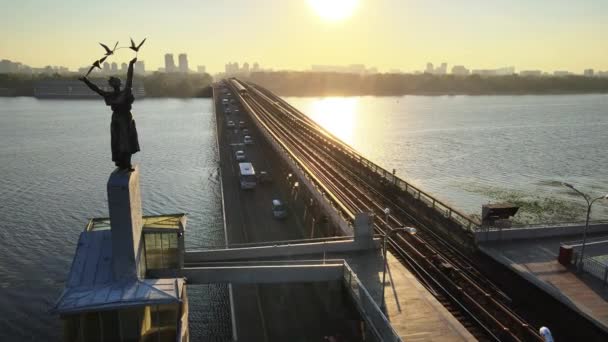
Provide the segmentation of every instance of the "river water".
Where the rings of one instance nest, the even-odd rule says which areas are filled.
[[[372,97],[293,98],[285,99],[371,160],[390,171],[395,169],[399,176],[469,215],[480,215],[482,203],[510,201],[521,208],[515,219],[516,223],[562,222],[584,220],[586,207],[582,198],[563,186],[563,182],[572,183],[582,191],[597,197],[608,193],[608,95],[508,96],[434,96]],[[598,201],[594,206],[592,219],[608,219],[608,207]]]
[[[559,183],[567,180],[592,194],[608,193],[608,138],[608,95],[562,95],[558,96],[493,96],[301,98],[286,99],[367,157],[441,199],[470,214],[479,214],[481,204],[490,201],[510,201],[522,206],[519,222],[568,221],[583,218],[582,202]],[[47,313],[63,287],[79,234],[90,217],[107,217],[106,181],[113,168],[110,159],[109,111],[100,101],[37,100],[32,98],[0,98],[0,341],[59,340],[61,332],[59,319]],[[135,102],[134,108],[142,149],[133,159],[140,164],[144,214],[189,213],[186,235],[187,247],[219,245],[224,242],[214,119],[211,100],[147,99]],[[190,326],[193,340],[226,340],[230,332],[226,288],[214,285],[189,288],[191,304]],[[607,207],[597,206],[592,216],[596,219],[606,218]]]

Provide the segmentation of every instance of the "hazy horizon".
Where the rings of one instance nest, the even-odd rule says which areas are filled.
[[[129,35],[138,40],[148,38],[138,58],[146,63],[146,70],[155,70],[163,65],[165,53],[187,53],[191,70],[202,64],[212,73],[223,71],[225,62],[258,62],[265,68],[305,70],[314,64],[333,65],[363,64],[384,71],[399,69],[405,71],[422,70],[427,62],[465,65],[470,68],[490,68],[514,66],[519,70],[540,69],[545,71],[562,70],[580,72],[584,69],[608,70],[608,46],[604,42],[603,33],[608,32],[608,23],[605,19],[608,4],[598,0],[587,0],[574,3],[562,0],[539,0],[532,3],[522,0],[498,1],[465,0],[453,5],[436,0],[336,0],[332,3],[309,0],[260,0],[256,1],[234,0],[217,3],[202,3],[190,0],[176,4],[154,0],[122,2],[116,0],[94,3],[60,0],[49,2],[27,0],[4,5],[0,15],[0,30],[4,33],[0,44],[1,58],[21,62],[30,66],[63,65],[73,70],[88,65],[104,52],[97,43],[128,45]],[[125,48],[108,61],[120,63],[128,61],[135,54]]]

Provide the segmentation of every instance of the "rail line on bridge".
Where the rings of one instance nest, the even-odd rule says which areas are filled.
[[[229,83],[247,111],[272,137],[326,195],[347,222],[352,222],[356,213],[365,212],[375,214],[374,225],[377,232],[384,233],[386,227],[413,225],[420,231],[415,235],[396,235],[388,240],[392,250],[417,276],[423,283],[471,332],[476,338],[502,341],[542,341],[536,330],[530,326],[509,307],[509,298],[477,270],[465,256],[383,193],[383,183],[374,181],[360,169],[362,157],[350,148],[345,155],[345,145],[331,136],[318,132],[325,132],[316,123],[259,86],[246,84],[232,78]],[[392,210],[386,222],[384,212],[387,207]]]

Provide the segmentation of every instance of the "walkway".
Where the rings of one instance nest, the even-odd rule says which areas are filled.
[[[547,238],[488,243],[479,247],[482,251],[499,262],[507,266],[554,297],[588,318],[604,330],[608,332],[608,288],[603,288],[599,279],[587,274],[580,274],[558,263],[557,259],[559,251],[560,242],[576,240],[572,236]],[[593,255],[608,254],[608,246],[604,245],[595,247],[591,247],[586,250],[586,255]]]

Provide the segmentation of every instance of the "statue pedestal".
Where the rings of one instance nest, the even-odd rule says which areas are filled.
[[[109,214],[112,233],[112,242],[113,270],[115,279],[119,279],[127,277],[137,277],[137,261],[141,245],[142,227],[143,223],[142,216],[141,199],[139,181],[139,168],[136,164],[132,172],[116,169],[110,176],[107,185]]]

